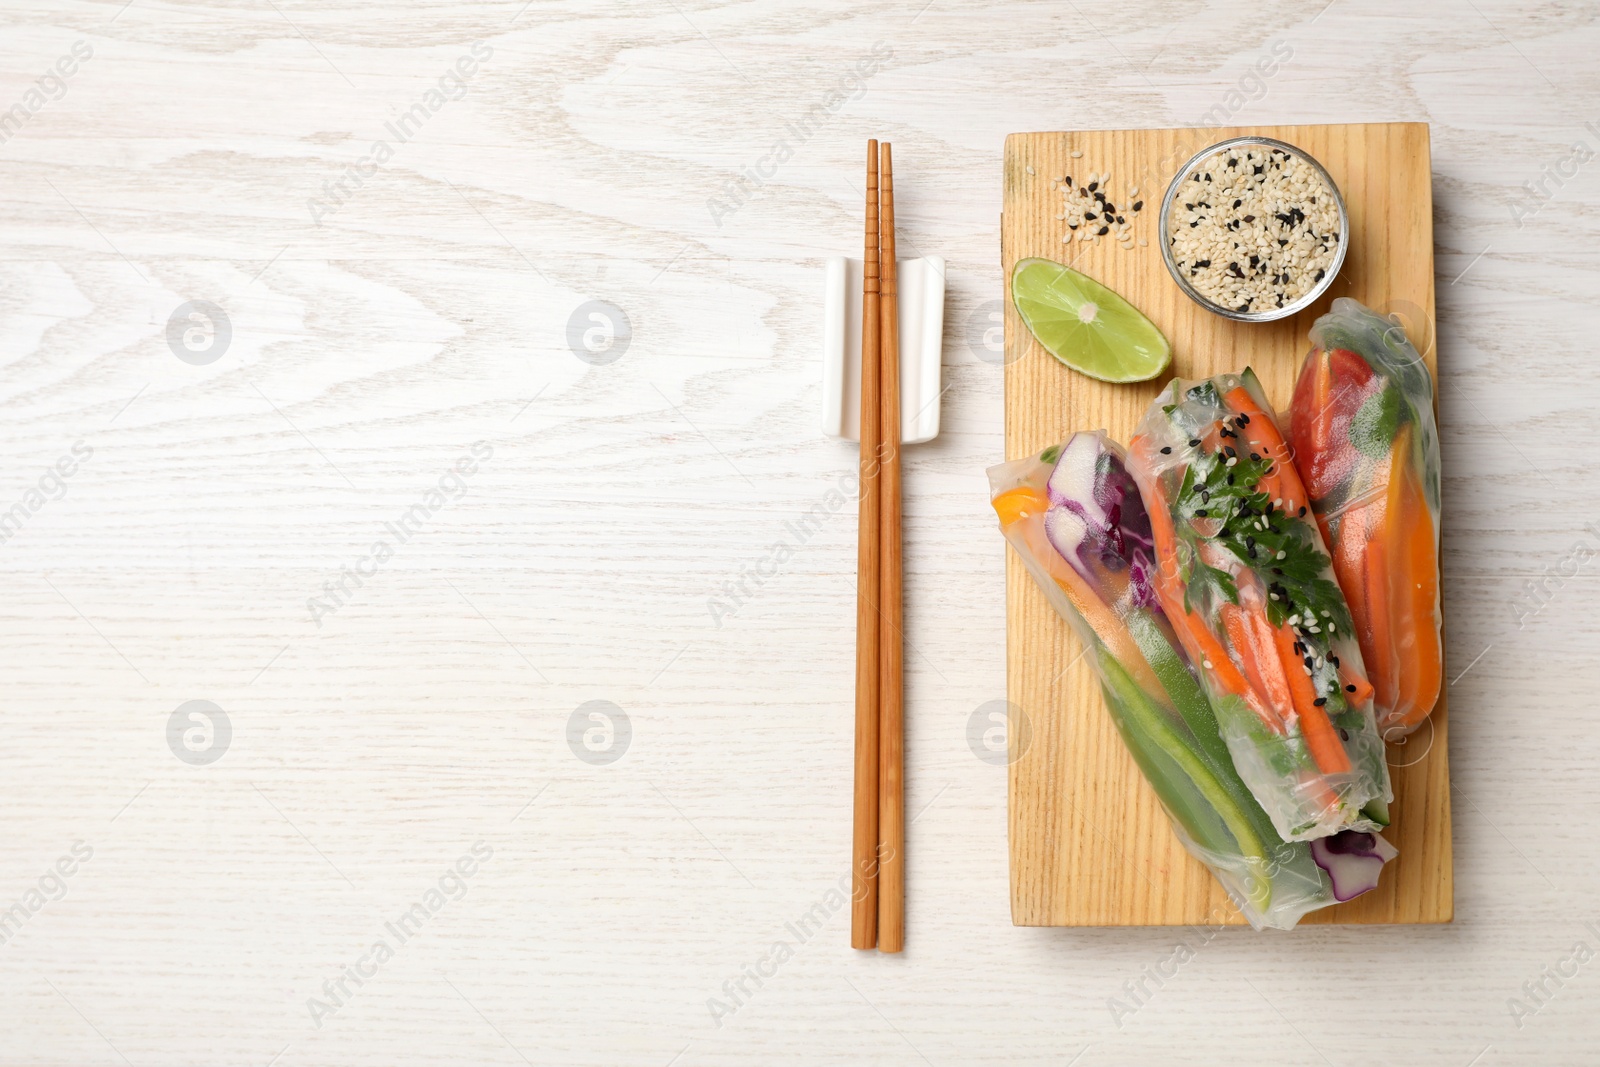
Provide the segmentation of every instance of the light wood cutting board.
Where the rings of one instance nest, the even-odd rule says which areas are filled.
[[[1019,258],[1045,257],[1069,264],[1127,297],[1165,333],[1173,348],[1172,373],[1143,385],[1106,385],[1070,371],[1033,341],[1006,295],[1006,458],[1037,452],[1077,430],[1103,427],[1124,444],[1144,410],[1171,374],[1193,379],[1253,365],[1275,405],[1286,407],[1314,319],[1339,295],[1400,315],[1436,376],[1429,137],[1425,123],[1374,124],[1013,134],[1006,140],[1002,242],[1006,278]],[[1077,637],[1053,612],[1013,553],[1007,552],[1008,694],[1029,729],[1013,729],[1008,799],[1013,923],[1060,926],[1234,924],[1245,922],[1207,870],[1182,849],[1155,797],[1114,730]],[[1304,148],[1324,165],[1346,199],[1351,226],[1347,258],[1334,288],[1307,312],[1275,324],[1238,324],[1204,311],[1181,292],[1165,270],[1159,244],[1159,208],[1167,183],[1194,151],[1243,133],[1270,136]],[[1453,906],[1446,707],[1442,696],[1431,723],[1389,754],[1396,796],[1387,838],[1401,851],[1374,892],[1306,917],[1308,923],[1430,923],[1451,921]],[[1133,230],[1148,243],[1127,251],[1111,241],[1066,243],[1054,178],[1108,171],[1112,202],[1125,206],[1145,201]]]

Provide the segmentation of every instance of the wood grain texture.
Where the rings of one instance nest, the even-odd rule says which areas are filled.
[[[1077,430],[1104,428],[1123,443],[1168,378],[1196,379],[1253,366],[1278,410],[1285,410],[1305,352],[1310,324],[1340,295],[1402,316],[1424,332],[1425,360],[1436,373],[1431,176],[1428,131],[1424,123],[1373,124],[1019,134],[1007,138],[1004,168],[1003,262],[1007,275],[1019,260],[1036,256],[1067,263],[1125,296],[1162,330],[1173,348],[1171,373],[1139,385],[1109,385],[1069,371],[1033,340],[1009,300],[1006,321],[1006,457],[1036,453]],[[1245,922],[1207,870],[1186,853],[1107,715],[1094,670],[1080,657],[1081,643],[1051,608],[1013,554],[1008,557],[1008,692],[1038,732],[1036,741],[1011,764],[1009,780],[1013,919],[1020,925],[1172,925]],[[1272,137],[1303,148],[1324,165],[1345,198],[1351,226],[1346,261],[1332,288],[1307,310],[1275,323],[1237,323],[1200,308],[1174,284],[1160,254],[1159,205],[1169,182],[1187,160],[1210,144],[1241,135]],[[1401,852],[1374,893],[1312,914],[1307,922],[1357,923],[1448,922],[1453,909],[1446,701],[1441,697],[1424,757],[1416,744],[1394,746],[1390,756],[1395,795],[1388,838]],[[1112,240],[1065,242],[1056,178],[1110,173],[1102,186],[1116,204],[1145,203],[1133,227],[1144,245],[1125,250]]]
[[[1600,522],[1600,369],[1587,356],[1600,332],[1600,164],[1587,164],[1520,227],[1510,211],[1600,116],[1600,14],[1576,4],[1131,0],[1114,8],[1020,0],[675,0],[460,0],[399,6],[349,0],[133,0],[10,0],[0,7],[0,105],[11,106],[80,38],[95,54],[0,152],[0,503],[7,511],[80,437],[95,453],[0,551],[0,905],[19,900],[78,838],[96,853],[0,952],[0,1064],[11,1065],[545,1065],[681,1067],[1122,1065],[1548,1067],[1594,1060],[1593,965],[1518,1026],[1506,1002],[1589,934],[1600,889],[1597,564],[1564,579],[1532,615],[1517,600]],[[1445,926],[1305,927],[1284,938],[1228,928],[1174,970],[1180,930],[1017,928],[1009,920],[1005,771],[987,714],[1006,695],[1005,561],[982,470],[1004,456],[999,222],[1006,131],[1180,126],[1222,106],[1236,123],[1427,120],[1432,136],[1444,436],[1456,921]],[[850,867],[856,448],[820,437],[819,295],[824,259],[860,248],[866,138],[894,140],[902,254],[948,258],[943,417],[938,439],[905,451],[907,952],[896,957],[854,953],[828,896]],[[496,850],[451,904],[319,1029],[306,1005],[478,839]],[[480,439],[494,446],[466,489],[319,628],[306,605]],[[467,87],[319,227],[306,208],[478,39],[495,49]],[[229,351],[208,367],[179,362],[164,339],[172,311],[195,298],[219,303],[234,326]],[[175,707],[214,700],[233,722],[228,753],[203,768],[176,759],[165,733]],[[606,699],[630,716],[631,743],[615,763],[586,763],[568,742],[575,711]],[[574,354],[568,324],[588,300],[608,300],[632,322],[627,350],[607,365]],[[792,154],[720,219],[708,207],[787,135]],[[825,925],[759,986],[744,975],[808,913]],[[1278,39],[1294,50],[1263,90],[1245,78]],[[786,130],[816,104],[824,115],[803,142]]]

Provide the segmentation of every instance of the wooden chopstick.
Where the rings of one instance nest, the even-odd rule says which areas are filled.
[[[882,440],[880,484],[879,709],[878,949],[883,952],[901,952],[904,939],[903,649],[902,528],[900,443],[901,439],[896,240],[891,144],[880,144],[879,182],[881,271],[880,292],[881,347],[880,431]]]
[[[868,950],[877,944],[879,769],[879,648],[880,540],[879,455],[880,447],[879,375],[879,276],[878,141],[869,139],[864,247],[860,409],[860,494],[859,498],[855,764],[852,876],[851,947]]]

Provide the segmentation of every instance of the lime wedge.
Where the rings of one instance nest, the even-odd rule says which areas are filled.
[[[1121,296],[1087,276],[1051,260],[1034,258],[1019,261],[1012,275],[1013,301],[1031,333],[1058,361],[1090,377],[1112,383],[1145,381],[1158,375],[1170,364],[1170,345],[1157,327]]]

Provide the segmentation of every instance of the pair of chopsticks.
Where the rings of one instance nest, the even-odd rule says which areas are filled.
[[[855,769],[851,943],[853,948],[900,952],[904,945],[903,649],[899,345],[891,144],[868,140],[860,408],[860,454]]]

